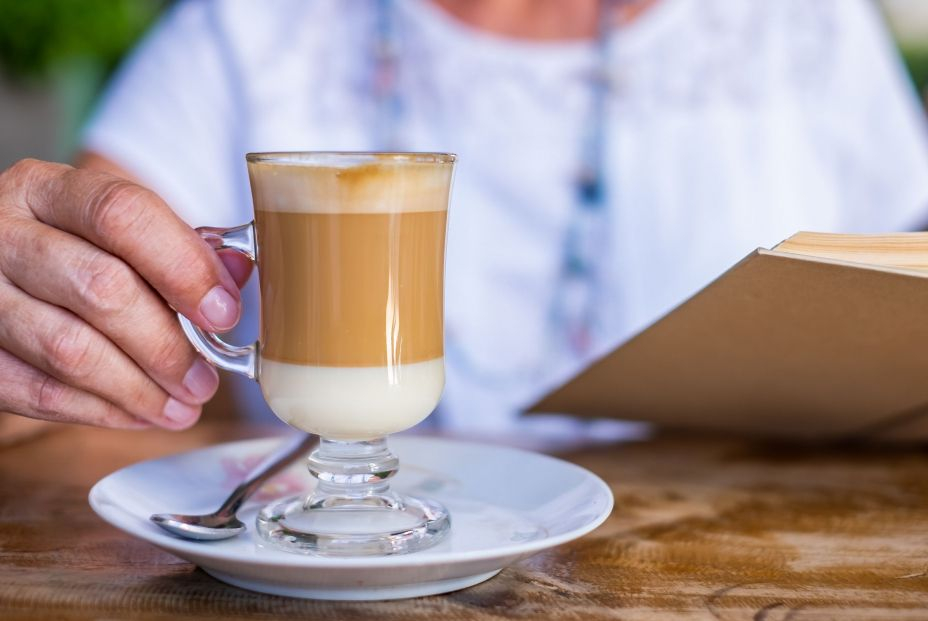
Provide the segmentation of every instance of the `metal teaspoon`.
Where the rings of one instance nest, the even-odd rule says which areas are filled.
[[[150,516],[151,521],[173,534],[185,539],[203,541],[219,540],[234,537],[246,530],[245,524],[238,520],[235,514],[242,504],[270,478],[310,451],[318,442],[318,438],[311,434],[300,434],[283,442],[280,447],[265,458],[231,494],[213,514],[203,515],[155,514]]]

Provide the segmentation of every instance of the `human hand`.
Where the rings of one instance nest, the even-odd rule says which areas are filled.
[[[213,395],[218,385],[218,373],[195,353],[182,332],[171,306],[205,329],[222,332],[234,326],[240,314],[239,288],[217,254],[153,192],[113,175],[33,160],[23,160],[0,174],[0,410],[42,419],[123,428],[143,428],[155,425],[171,429],[187,428],[197,420],[202,405]]]

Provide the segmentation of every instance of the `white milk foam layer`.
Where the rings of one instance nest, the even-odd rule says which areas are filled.
[[[266,401],[279,418],[296,428],[334,440],[369,440],[407,429],[427,417],[438,404],[444,384],[444,358],[392,367],[326,367],[284,363],[262,358],[260,362],[260,382]]]
[[[262,211],[297,213],[372,213],[376,214],[442,211],[447,210],[453,166],[449,163],[442,165],[411,162],[402,163],[378,162],[335,167],[327,166],[308,166],[298,164],[253,162],[248,164],[257,203]]]

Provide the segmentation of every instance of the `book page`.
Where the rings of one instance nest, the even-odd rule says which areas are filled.
[[[928,272],[928,233],[922,232],[867,235],[800,232],[777,245],[774,250],[793,254],[846,261],[857,263],[919,270]]]

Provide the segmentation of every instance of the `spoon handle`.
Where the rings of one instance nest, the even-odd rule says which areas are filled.
[[[318,436],[302,433],[283,441],[279,447],[265,458],[249,475],[247,479],[237,486],[216,512],[216,516],[234,516],[243,503],[269,479],[306,454],[318,444]]]

